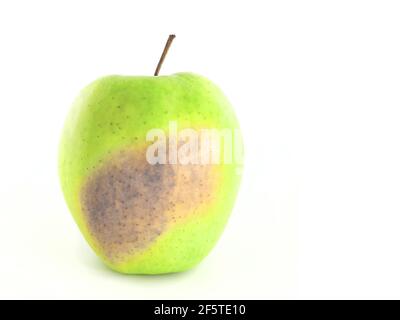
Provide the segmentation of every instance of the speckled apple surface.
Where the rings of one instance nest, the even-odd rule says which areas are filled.
[[[240,182],[240,164],[161,164],[151,165],[146,160],[146,150],[150,142],[146,142],[146,135],[149,130],[156,128],[164,129],[167,134],[170,121],[177,121],[179,128],[208,129],[238,129],[238,122],[230,104],[218,87],[204,77],[189,73],[179,73],[169,76],[146,77],[122,76],[108,76],[97,80],[84,89],[74,103],[66,121],[60,145],[59,158],[59,173],[63,192],[68,206],[80,230],[89,244],[106,265],[119,272],[133,274],[157,274],[184,271],[198,264],[210,251],[222,233],[233,207]]]

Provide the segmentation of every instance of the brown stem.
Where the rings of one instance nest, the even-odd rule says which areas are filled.
[[[175,36],[176,35],[172,34],[171,35],[170,34],[166,43],[163,51],[161,56],[154,74],[154,76],[158,76],[160,70],[164,60]]]

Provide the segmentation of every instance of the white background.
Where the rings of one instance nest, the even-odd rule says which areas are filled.
[[[119,298],[142,299],[185,298],[400,298],[400,3],[396,1],[210,1],[16,1],[0,1],[0,298]],[[228,226],[217,246],[201,265],[187,273],[164,276],[124,276],[107,270],[86,245],[70,215],[61,194],[57,174],[57,150],[60,132],[71,102],[83,86],[100,76],[110,74],[151,75],[169,32],[177,35],[161,72],[167,74],[183,71],[198,72],[219,84],[234,105],[241,123],[246,145],[246,168],[240,195]]]

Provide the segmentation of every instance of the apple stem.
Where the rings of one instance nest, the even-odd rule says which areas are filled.
[[[158,76],[160,70],[164,60],[175,36],[176,35],[172,34],[171,35],[170,34],[166,43],[163,51],[161,56],[154,74],[154,76]]]

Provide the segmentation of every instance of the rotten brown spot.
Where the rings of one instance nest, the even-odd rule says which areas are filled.
[[[211,166],[199,165],[178,165],[162,164],[150,165],[145,158],[145,151],[136,151],[128,150],[114,155],[97,169],[88,180],[83,189],[81,195],[83,211],[85,215],[89,230],[109,259],[116,260],[127,255],[132,255],[146,248],[172,224],[178,220],[194,214],[202,207],[210,203],[213,198],[213,190],[216,184],[216,172]]]

